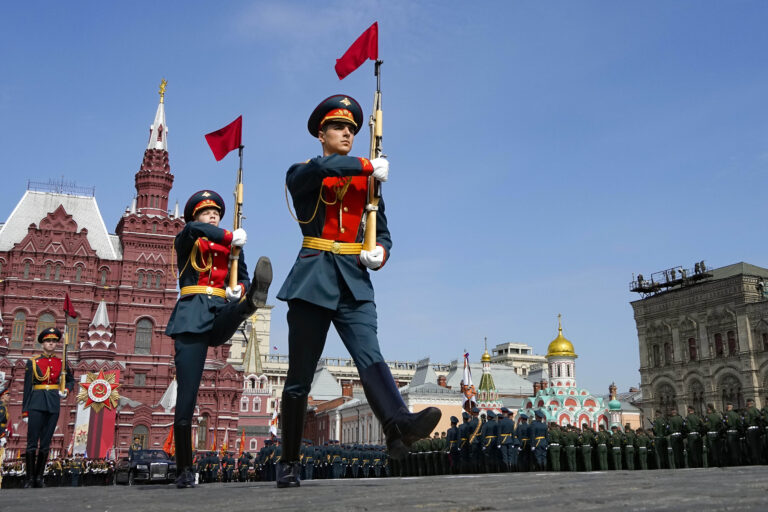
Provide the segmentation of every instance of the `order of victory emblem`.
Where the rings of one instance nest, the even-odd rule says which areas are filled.
[[[114,409],[117,405],[120,397],[117,391],[120,384],[115,383],[116,374],[110,373],[105,375],[102,369],[98,374],[90,373],[86,374],[86,382],[80,383],[81,388],[77,397],[77,401],[83,403],[85,408],[92,407],[95,412],[99,412],[104,406],[108,409]]]

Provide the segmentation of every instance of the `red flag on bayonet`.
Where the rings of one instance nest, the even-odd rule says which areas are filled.
[[[165,441],[163,446],[163,450],[170,456],[173,456],[175,453],[175,447],[174,432],[173,425],[171,425]]]
[[[63,309],[66,315],[72,318],[75,318],[79,315],[75,311],[72,303],[69,297],[68,293],[65,293],[65,298],[64,302]]]
[[[236,120],[224,127],[216,131],[206,134],[205,138],[209,145],[213,153],[216,160],[219,161],[225,157],[231,151],[240,147],[242,138],[242,116],[239,116]]]
[[[367,30],[360,35],[341,58],[336,61],[335,69],[340,80],[344,78],[354,71],[368,59],[374,60],[378,59],[378,23],[374,22]]]

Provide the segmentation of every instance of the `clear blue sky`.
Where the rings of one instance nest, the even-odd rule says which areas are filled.
[[[391,161],[390,181],[384,188],[394,245],[389,264],[375,276],[381,345],[386,358],[450,362],[466,349],[479,361],[485,336],[490,346],[507,341],[526,342],[541,354],[556,334],[558,312],[578,354],[577,379],[594,392],[605,392],[612,380],[623,390],[639,382],[637,339],[628,284],[633,275],[706,260],[712,268],[742,261],[766,267],[765,188],[768,165],[768,3],[740,1],[553,2],[363,1],[321,2],[17,2],[5,5],[0,23],[0,173],[0,219],[6,219],[25,190],[27,180],[65,179],[93,187],[110,232],[129,203],[158,100],[159,79],[168,79],[166,102],[171,167],[175,178],[172,198],[182,204],[193,191],[210,186],[229,199],[237,168],[236,153],[216,164],[202,136],[244,115],[247,252],[250,261],[265,253],[275,262],[275,292],[295,260],[301,233],[286,210],[283,185],[288,165],[317,155],[320,147],[305,130],[307,115],[322,98],[341,91],[358,99],[368,113],[375,83],[370,62],[340,83],[333,70],[334,62],[373,20],[380,24],[380,55],[383,60],[384,148]],[[285,305],[276,303],[271,343],[286,353]],[[326,355],[347,355],[335,335],[326,346]],[[366,156],[368,135],[361,131],[355,153]]]

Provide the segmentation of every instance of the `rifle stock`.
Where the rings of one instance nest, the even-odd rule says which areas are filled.
[[[374,95],[374,99],[372,113],[369,121],[370,133],[370,150],[369,155],[370,159],[374,159],[383,155],[382,143],[383,135],[383,115],[381,102],[380,75],[380,67],[383,61],[377,60],[375,64],[375,74],[377,78],[377,89]],[[368,178],[368,201],[363,246],[363,250],[370,251],[376,247],[376,213],[381,196],[381,184],[372,176]]]
[[[241,227],[242,217],[243,192],[242,173],[242,163],[243,147],[242,144],[239,148],[240,165],[238,170],[236,186],[234,192],[235,203],[234,210],[233,231]],[[231,251],[231,256],[229,268],[229,287],[233,288],[237,286],[238,264],[239,255],[241,251],[240,247],[234,247]]]

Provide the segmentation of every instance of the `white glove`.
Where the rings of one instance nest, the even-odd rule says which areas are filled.
[[[243,247],[247,240],[247,235],[245,229],[239,228],[232,232],[232,238],[231,245],[234,247]]]
[[[68,390],[66,389],[63,391],[59,390],[61,391],[58,392],[60,396],[61,397],[66,399],[68,395]]]
[[[239,284],[234,287],[235,288],[226,287],[225,292],[226,299],[231,302],[239,300],[242,294],[242,286]]]
[[[371,251],[362,250],[359,256],[360,262],[368,268],[372,270],[378,269],[383,265],[384,261],[384,250],[381,246],[377,246]]]
[[[7,443],[7,441],[6,437],[2,437],[1,439],[0,437],[0,447],[4,447]]]
[[[381,182],[386,182],[388,178],[389,170],[389,163],[386,159],[382,157],[378,157],[371,160],[370,161],[374,169],[372,174],[374,178]]]

